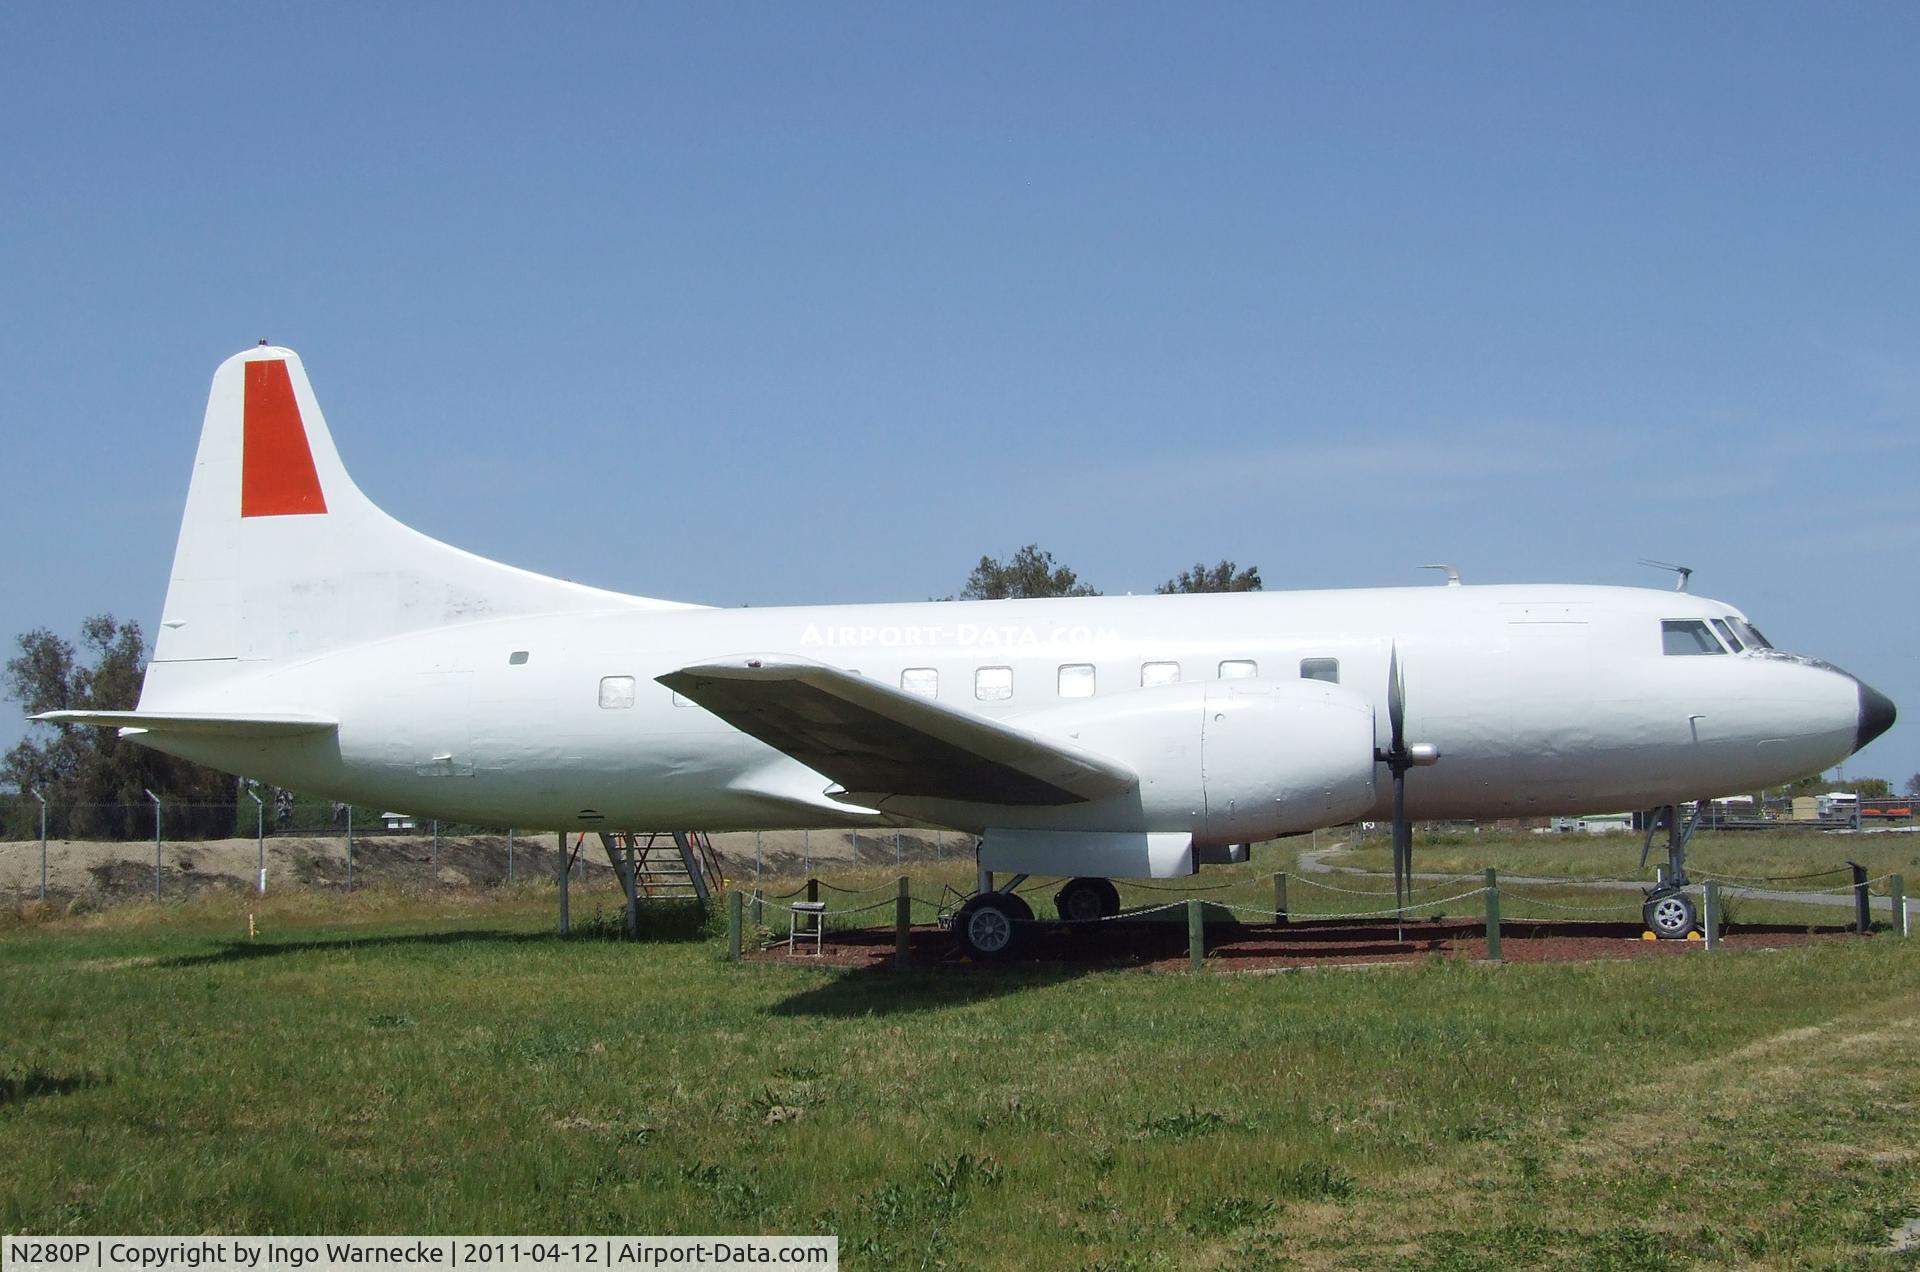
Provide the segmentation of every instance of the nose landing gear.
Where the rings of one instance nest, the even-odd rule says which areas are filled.
[[[1683,940],[1699,928],[1699,916],[1692,900],[1683,890],[1689,882],[1685,866],[1687,845],[1699,825],[1708,801],[1701,799],[1695,801],[1693,814],[1682,824],[1676,806],[1670,805],[1648,810],[1640,866],[1645,867],[1656,833],[1663,824],[1667,830],[1667,862],[1657,886],[1649,892],[1643,910],[1643,919],[1649,931],[1662,940]]]

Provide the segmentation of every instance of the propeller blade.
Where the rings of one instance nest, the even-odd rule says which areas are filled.
[[[1406,752],[1404,688],[1403,679],[1396,643],[1391,648],[1387,697],[1391,736],[1389,754],[1392,761],[1404,769]]]

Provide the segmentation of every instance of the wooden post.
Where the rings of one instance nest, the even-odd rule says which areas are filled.
[[[895,965],[897,970],[906,970],[910,961],[911,905],[910,882],[907,876],[903,875],[898,878],[895,923]]]
[[[1719,948],[1720,938],[1720,902],[1718,882],[1709,878],[1704,885],[1703,926],[1706,949],[1713,950]]]
[[[1485,931],[1488,960],[1502,961],[1501,940],[1501,917],[1496,868],[1488,867],[1485,873]]]
[[[1196,899],[1188,899],[1187,909],[1189,944],[1189,960],[1190,970],[1197,971],[1203,969],[1205,953],[1205,936],[1203,907],[1204,903]]]
[[[807,882],[807,901],[810,903],[817,903],[819,899],[819,881],[815,878],[810,877]]]
[[[1274,921],[1276,925],[1285,926],[1289,923],[1288,902],[1288,874],[1280,871],[1274,877]]]
[[[743,898],[741,892],[730,890],[728,894],[728,959],[736,963],[742,959]]]
[[[1910,930],[1903,875],[1896,873],[1889,877],[1889,895],[1891,907],[1892,933],[1898,937],[1905,937],[1910,934]]]
[[[1856,929],[1859,935],[1867,935],[1871,929],[1870,900],[1866,867],[1850,861],[1848,864],[1851,871],[1856,913]]]

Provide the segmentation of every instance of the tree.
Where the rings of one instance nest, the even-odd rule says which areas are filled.
[[[1910,796],[1920,797],[1920,773],[1916,773],[1907,780],[1906,787],[1906,793]]]
[[[1854,793],[1862,798],[1889,798],[1892,793],[1891,783],[1887,779],[1870,777],[1866,778],[1842,779],[1819,773],[1801,779],[1789,785],[1787,793],[1792,796],[1814,795],[1837,791]]]
[[[1019,549],[1008,562],[984,555],[969,577],[959,599],[972,600],[1099,595],[1098,591],[1079,581],[1075,572],[1067,567],[1056,565],[1051,554],[1040,550],[1035,543]]]
[[[237,787],[230,776],[122,739],[115,730],[84,726],[35,724],[35,733],[0,759],[0,780],[45,794],[64,834],[140,837],[153,834],[152,811],[144,791],[151,789],[170,805],[165,832],[178,838],[232,833]],[[59,709],[132,710],[138,702],[146,661],[145,638],[137,622],[119,623],[108,613],[86,619],[80,648],[45,628],[18,636],[18,655],[5,664],[5,696],[32,714]]]
[[[1263,583],[1256,565],[1239,570],[1234,562],[1224,559],[1212,568],[1200,563],[1158,586],[1155,591],[1162,594],[1193,593],[1241,592],[1263,590]]]

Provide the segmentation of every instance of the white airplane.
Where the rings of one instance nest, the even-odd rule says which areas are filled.
[[[36,719],[110,727],[161,751],[305,791],[465,822],[596,830],[672,827],[708,831],[936,825],[980,835],[980,867],[1017,878],[974,895],[955,917],[960,941],[979,957],[1011,951],[1032,912],[1012,889],[1029,873],[1072,877],[1055,900],[1064,918],[1114,913],[1113,877],[1173,877],[1244,856],[1247,843],[1368,818],[1394,818],[1396,881],[1409,870],[1409,820],[1570,813],[1602,808],[1666,809],[1672,867],[1647,916],[1663,936],[1691,929],[1678,804],[1790,781],[1841,761],[1892,725],[1894,704],[1832,665],[1776,651],[1735,607],[1680,592],[1568,585],[1482,586],[769,608],[715,609],[596,590],[482,559],[407,529],[372,504],[346,473],[297,355],[264,345],[226,360],[214,376],[155,650],[135,712],[54,711]]]

